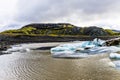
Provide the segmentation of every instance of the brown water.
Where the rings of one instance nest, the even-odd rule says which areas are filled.
[[[108,65],[108,61],[109,63],[110,61],[107,57],[106,59],[106,55],[102,55],[94,56],[90,58],[80,59],[64,59],[52,58],[49,52],[33,51],[32,52],[26,53],[12,53],[14,54],[4,55],[0,56],[0,80],[120,80],[120,72],[116,70]]]

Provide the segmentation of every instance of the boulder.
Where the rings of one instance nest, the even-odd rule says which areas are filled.
[[[119,45],[120,43],[120,38],[116,38],[114,39],[106,40],[105,44],[106,46],[110,46]]]

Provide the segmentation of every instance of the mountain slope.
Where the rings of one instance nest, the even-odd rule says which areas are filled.
[[[48,24],[29,24],[24,26],[20,29],[14,30],[8,30],[1,33],[1,34],[5,34],[18,35],[27,35],[42,36],[94,36],[92,37],[100,36],[115,35],[120,35],[116,33],[111,30],[106,29],[105,31],[105,29],[94,26],[86,27],[78,27],[68,23],[57,23],[59,24],[55,23],[50,23]]]

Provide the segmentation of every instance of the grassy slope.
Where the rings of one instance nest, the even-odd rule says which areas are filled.
[[[76,27],[72,25],[66,25],[68,26],[64,25],[60,28],[52,28],[46,29],[48,28],[44,29],[38,29],[32,26],[23,27],[23,28],[15,30],[8,30],[0,33],[1,34],[13,36],[16,35],[21,35],[36,36],[90,36],[88,35],[84,35],[84,29],[87,29],[85,28],[80,28],[76,29]],[[116,36],[120,35],[120,33],[114,32],[112,30],[108,29],[105,29],[103,30],[109,34],[109,36]]]

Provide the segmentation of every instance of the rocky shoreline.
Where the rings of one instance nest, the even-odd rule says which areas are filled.
[[[10,45],[12,45],[24,43],[40,43],[47,42],[45,43],[50,42],[63,42],[78,41],[88,41],[89,40],[90,41],[94,39],[94,38],[98,38],[103,40],[107,40],[115,38],[119,37],[117,36],[109,36],[105,37],[107,36],[97,37],[83,36],[78,37],[74,36],[64,37],[58,36],[60,37],[56,36],[26,36],[28,35],[24,36],[20,35],[22,36],[18,35],[20,36],[14,36],[4,35],[0,35],[0,51],[6,50],[6,49],[10,48]],[[0,54],[4,54],[2,53],[0,52]]]

